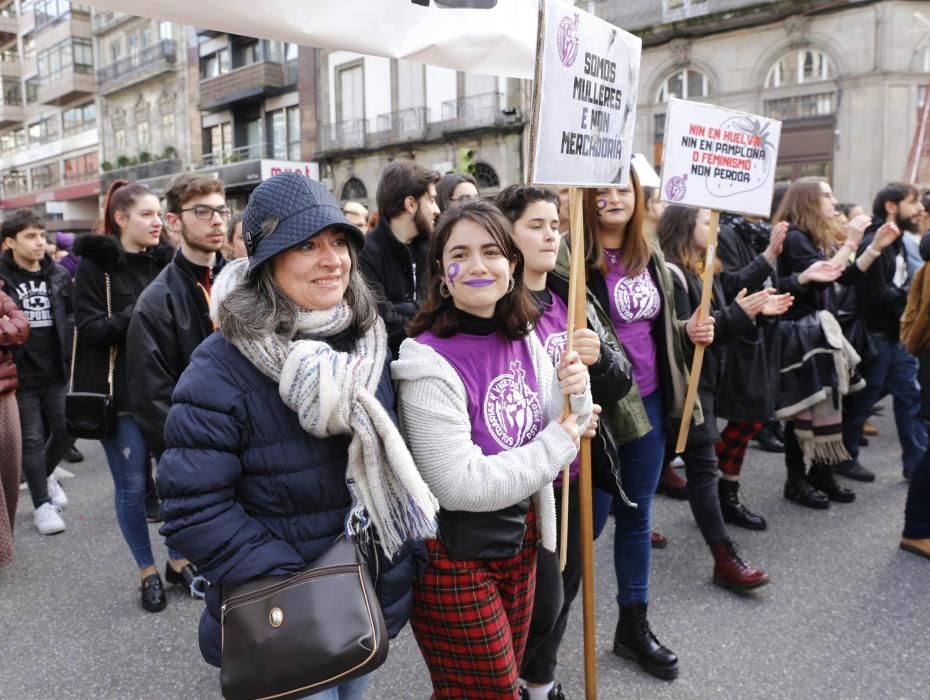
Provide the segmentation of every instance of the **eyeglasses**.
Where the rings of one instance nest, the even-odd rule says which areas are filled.
[[[203,220],[212,220],[214,213],[218,214],[223,221],[227,221],[231,218],[232,210],[225,206],[219,207],[212,207],[200,204],[184,209],[179,210],[182,212],[193,211],[196,218]]]

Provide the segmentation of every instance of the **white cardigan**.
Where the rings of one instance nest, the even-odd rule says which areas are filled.
[[[396,387],[401,428],[416,465],[441,507],[450,510],[491,513],[533,496],[542,545],[552,552],[556,546],[556,522],[552,481],[560,471],[571,463],[578,451],[558,423],[564,404],[555,369],[534,333],[526,337],[538,383],[539,396],[550,396],[545,416],[549,422],[531,441],[519,447],[488,456],[472,441],[466,389],[455,369],[435,349],[408,338],[401,345],[398,359],[391,364],[391,373]],[[593,408],[589,387],[584,394],[570,397],[573,412],[577,415],[580,431],[587,426]]]

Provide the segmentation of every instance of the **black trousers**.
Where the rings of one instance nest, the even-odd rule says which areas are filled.
[[[696,522],[707,545],[723,542],[727,538],[727,530],[722,516],[718,491],[718,463],[714,442],[696,445],[688,445],[683,456],[687,481],[687,489],[689,504]]]

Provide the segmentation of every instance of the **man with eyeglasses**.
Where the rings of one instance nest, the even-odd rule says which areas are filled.
[[[171,402],[171,395],[194,350],[214,330],[209,313],[209,302],[213,281],[225,262],[220,252],[225,240],[226,226],[232,214],[225,200],[223,182],[213,178],[186,173],[173,177],[166,192],[166,224],[181,240],[173,260],[144,291],[137,301],[129,328],[127,343],[129,377],[133,395],[133,414],[142,431],[149,450],[158,460],[164,450],[163,432]]]

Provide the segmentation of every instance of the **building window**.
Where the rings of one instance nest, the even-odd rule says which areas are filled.
[[[146,47],[152,44],[152,27],[146,27],[141,30],[141,47]]]
[[[63,73],[72,70],[76,73],[93,74],[93,52],[91,40],[82,38],[71,38],[58,43],[50,48],[37,54],[37,68],[39,80],[43,83],[53,81],[61,77]]]
[[[2,83],[2,95],[0,95],[0,105],[22,105],[22,96],[21,85],[18,80],[14,80],[14,81]]]
[[[482,162],[476,162],[471,169],[471,173],[475,178],[480,188],[494,188],[500,186],[499,178],[493,167],[486,163]]]
[[[51,23],[70,15],[71,9],[71,3],[67,0],[35,0],[33,5],[35,16],[35,26],[37,29]]]
[[[165,21],[159,21],[159,36],[161,40],[169,40],[173,39],[173,27],[171,22]]]
[[[96,177],[98,169],[98,157],[96,152],[92,152],[72,158],[65,159],[63,164],[64,168],[64,180],[66,184],[90,180]]]
[[[30,144],[39,144],[48,142],[57,139],[59,134],[59,128],[57,116],[53,116],[42,120],[36,123],[29,125],[28,130]]]
[[[11,196],[24,193],[28,191],[26,180],[26,173],[12,169],[3,173],[2,178],[3,189],[6,196]]]
[[[835,93],[820,93],[765,101],[765,113],[768,117],[779,120],[800,119],[833,115],[835,111]]]
[[[672,97],[693,100],[709,96],[709,86],[707,76],[700,72],[690,69],[683,69],[672,74],[660,86],[656,95],[655,103],[665,103]]]
[[[27,104],[35,104],[38,100],[38,84],[39,80],[37,76],[28,79],[25,81],[26,95],[26,100]]]
[[[55,186],[59,184],[59,173],[57,164],[47,164],[45,165],[37,166],[30,169],[30,175],[31,185],[33,190],[40,190]]]
[[[771,67],[767,75],[765,83],[765,88],[774,88],[805,84],[829,80],[835,77],[835,70],[832,62],[826,54],[812,49],[802,49],[786,54]]]
[[[222,160],[233,147],[232,140],[232,125],[229,121],[228,122],[205,129],[204,146],[209,148],[205,151],[205,155],[212,155],[214,164],[222,162]]]
[[[122,44],[120,40],[115,40],[110,42],[109,46],[110,58],[110,62],[113,63],[117,62],[121,58]]]
[[[150,143],[150,138],[149,123],[147,119],[140,121],[136,123],[137,142],[139,150],[148,150]]]
[[[359,61],[353,64],[336,67],[336,122],[340,123],[357,119],[363,119],[365,115],[364,106],[364,65]]]
[[[125,154],[126,150],[126,133],[124,128],[116,128],[113,132],[115,150],[120,154]]]
[[[96,126],[96,107],[94,102],[90,102],[86,104],[66,110],[62,113],[63,125],[63,134],[66,135],[92,128]]]
[[[175,140],[175,117],[174,113],[165,113],[161,115],[161,136],[163,143],[170,144]]]
[[[289,160],[296,161],[301,159],[300,117],[300,110],[298,106],[294,106],[287,108],[287,132],[288,154]]]
[[[287,151],[287,134],[286,113],[284,109],[280,109],[268,114],[269,130],[271,137],[272,157],[278,159],[285,159]]]
[[[229,72],[230,66],[229,50],[225,48],[202,58],[201,65],[201,75],[202,79],[206,79],[218,76]]]
[[[35,43],[33,34],[31,33],[24,37],[22,42],[23,58],[24,61],[29,61],[35,57]]]
[[[359,179],[355,177],[351,177],[345,184],[342,189],[341,196],[341,201],[349,201],[366,200],[368,197],[367,189],[364,183]]]

